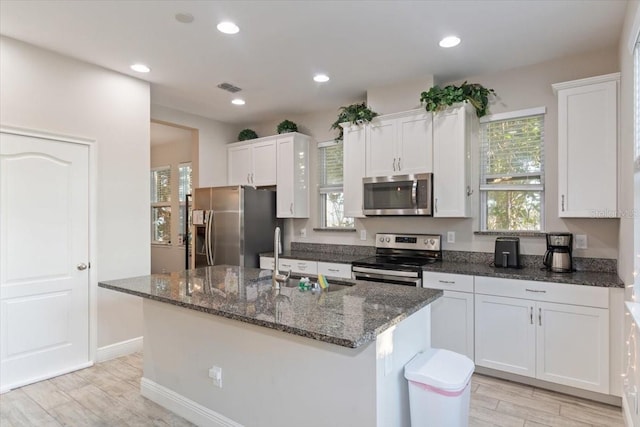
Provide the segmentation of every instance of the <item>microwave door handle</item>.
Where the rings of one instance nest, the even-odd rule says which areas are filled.
[[[413,206],[414,209],[418,209],[417,196],[417,180],[414,180],[412,184],[411,195],[412,202]]]

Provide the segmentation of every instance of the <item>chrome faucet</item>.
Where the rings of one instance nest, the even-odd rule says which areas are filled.
[[[274,268],[272,276],[272,281],[273,289],[278,290],[280,289],[280,284],[286,282],[291,274],[291,270],[285,275],[279,273],[279,256],[280,242],[281,232],[280,227],[276,226],[274,233]]]

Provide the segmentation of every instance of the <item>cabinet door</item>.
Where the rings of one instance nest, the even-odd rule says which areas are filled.
[[[396,165],[400,173],[404,174],[427,173],[432,172],[433,168],[433,144],[432,115],[429,113],[424,113],[398,119],[397,124],[398,151]]]
[[[251,183],[250,181],[252,170],[252,152],[251,145],[244,145],[237,147],[231,147],[227,149],[228,159],[228,185],[246,185]]]
[[[433,168],[434,176],[434,217],[464,217],[469,215],[470,177],[469,171],[470,163],[470,142],[468,137],[471,130],[466,128],[472,124],[467,122],[467,107],[461,107],[434,114],[433,142],[434,162]]]
[[[538,302],[536,308],[535,319],[538,329],[537,334],[536,377],[542,380],[602,393],[609,394],[609,317],[607,309],[550,303]]]
[[[334,263],[320,262],[320,260],[317,264],[317,273],[322,274],[329,277],[344,278],[351,278],[351,264]]]
[[[280,218],[307,218],[309,215],[309,191],[308,138],[297,134],[284,137],[277,138],[277,216]]]
[[[260,259],[260,269],[271,270],[273,270],[275,265],[275,261],[273,257],[269,257],[261,256]]]
[[[313,261],[300,260],[288,259],[279,259],[279,268],[280,272],[286,272],[290,271],[296,274],[304,274],[317,275],[317,262]]]
[[[444,295],[432,303],[431,308],[431,343],[433,348],[441,348],[453,351],[465,355],[473,360],[474,358],[474,295],[469,293],[450,291],[444,291]]]
[[[534,321],[534,302],[527,300],[475,294],[475,361],[476,365],[508,372],[530,377],[535,377],[535,365],[536,325]]]
[[[251,177],[251,184],[258,186],[276,185],[276,170],[277,172],[276,163],[277,154],[276,151],[276,141],[275,140],[257,143],[252,146],[253,150],[253,171]]]
[[[366,175],[365,166],[365,140],[366,128],[363,126],[348,126],[344,129],[343,144],[343,181],[344,203],[344,215],[348,217],[365,217],[362,211],[363,201],[363,185],[362,178]]]
[[[396,175],[401,174],[397,166],[396,143],[397,132],[395,119],[382,119],[372,121],[368,128],[368,134],[366,146],[366,173],[368,177]]]
[[[558,124],[558,205],[560,217],[613,217],[617,215],[617,81],[604,82],[566,89],[558,91],[558,107],[559,111]]]

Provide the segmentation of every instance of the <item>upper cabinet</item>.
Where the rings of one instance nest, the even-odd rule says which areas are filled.
[[[347,217],[364,217],[363,212],[363,185],[362,178],[366,175],[365,164],[366,127],[363,125],[353,125],[349,123],[342,124],[343,130],[343,181],[344,203],[344,215]]]
[[[297,133],[289,133],[277,136],[276,142],[277,146],[277,217],[282,218],[309,218],[309,147],[310,137]]]
[[[433,117],[433,151],[434,209],[433,216],[438,217],[466,217],[470,215],[470,201],[472,192],[470,167],[472,139],[477,138],[479,125],[475,110],[470,104],[466,103],[458,107],[435,113]]]
[[[259,138],[250,142],[241,142],[228,145],[227,151],[228,163],[228,185],[244,185],[265,186],[276,185],[276,167],[277,163],[276,154],[276,137]]]
[[[554,84],[552,86],[558,97],[558,206],[560,217],[618,217],[617,206],[618,108],[619,72],[602,76]]]
[[[373,177],[380,176],[401,175],[432,172],[433,150],[432,119],[430,112],[415,111],[381,116],[374,119],[366,128],[368,133],[366,139],[366,176]]]

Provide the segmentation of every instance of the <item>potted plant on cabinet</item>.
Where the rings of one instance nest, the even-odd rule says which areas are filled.
[[[484,117],[488,112],[489,96],[495,96],[495,91],[492,89],[488,89],[477,83],[467,83],[466,81],[459,86],[449,85],[442,88],[436,85],[427,91],[421,93],[420,100],[426,110],[431,112],[442,110],[456,103],[465,102],[469,102],[476,110],[477,117]]]
[[[292,132],[297,132],[298,130],[296,123],[293,122],[289,120],[285,120],[283,121],[277,125],[277,133],[280,134]]]
[[[339,129],[339,135],[337,140],[343,140],[343,130],[339,123],[349,122],[354,125],[360,125],[369,122],[379,114],[366,107],[366,103],[363,102],[340,107],[337,120],[331,125],[331,129]]]
[[[259,138],[256,132],[250,129],[244,129],[239,133],[238,138],[239,141],[242,141]]]

